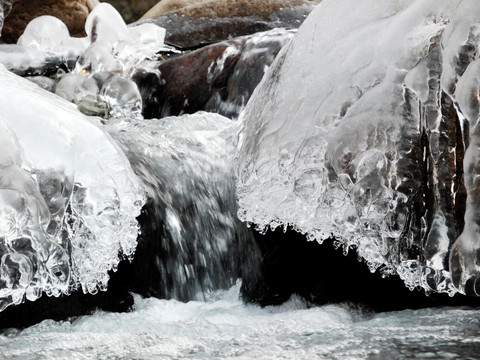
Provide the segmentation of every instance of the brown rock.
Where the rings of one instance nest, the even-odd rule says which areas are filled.
[[[106,1],[101,2],[107,2],[114,6],[117,11],[121,14],[124,20],[127,24],[136,21],[143,15],[153,6],[157,4],[158,0],[110,0]]]
[[[163,0],[145,14],[137,24],[147,22],[152,22],[166,29],[166,42],[182,48],[194,48],[203,45],[276,28],[298,28],[306,17],[321,0],[195,0],[191,1],[185,0]]]
[[[263,77],[266,70],[271,64],[280,50],[294,36],[295,30],[276,29],[271,31],[233,39],[206,46],[193,52],[165,61],[159,66],[160,78],[155,74],[139,71],[132,78],[136,83],[142,95],[143,107],[143,117],[148,118],[157,118],[188,113],[192,113],[202,110],[218,113],[233,119],[237,118],[240,112],[248,101],[255,88]]]
[[[206,17],[210,18],[217,17],[225,18],[230,17],[239,17],[258,16],[264,20],[269,20],[271,14],[282,9],[296,6],[307,5],[315,5],[322,0],[162,0],[146,13],[141,19],[163,16],[169,16],[173,15],[186,16],[190,18],[197,18]]]
[[[12,8],[10,13],[5,19],[1,38],[4,43],[16,43],[19,37],[23,32],[29,22],[35,18],[44,15],[49,15],[57,17],[66,24],[72,36],[85,36],[84,28],[85,20],[92,9],[99,3],[98,0],[12,0]]]

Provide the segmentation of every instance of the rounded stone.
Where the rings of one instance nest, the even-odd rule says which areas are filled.
[[[245,17],[255,15],[260,17],[265,20],[269,20],[271,14],[282,9],[305,5],[316,5],[321,0],[275,0],[271,1],[259,0],[168,0],[162,0],[147,12],[141,19],[163,16],[178,15],[193,18],[198,18],[205,17],[209,18],[218,17],[224,18],[231,17]]]
[[[180,0],[162,0],[145,14],[135,25],[147,22],[153,23],[166,29],[165,41],[169,44],[185,49],[194,49],[209,44],[276,28],[298,28],[313,9],[322,0],[216,0],[194,1]]]

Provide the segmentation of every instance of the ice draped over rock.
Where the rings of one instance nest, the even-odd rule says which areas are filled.
[[[240,218],[262,228],[289,224],[319,241],[332,236],[347,249],[354,246],[372,270],[380,269],[386,274],[399,274],[409,287],[422,287],[429,291],[480,295],[479,267],[480,232],[478,171],[480,155],[479,107],[480,47],[480,2],[473,0],[424,0],[388,1],[324,0],[306,20],[291,43],[285,46],[253,95],[244,112],[239,152],[238,193]]]
[[[78,112],[73,105],[41,89],[36,85],[9,72],[0,64],[0,144],[2,150],[0,156],[0,310],[11,304],[18,304],[25,298],[35,300],[44,292],[50,295],[58,296],[79,287],[85,292],[94,293],[107,287],[108,271],[116,268],[121,256],[132,257],[137,243],[138,227],[136,219],[145,200],[145,196],[123,153],[108,135],[94,124],[95,118],[90,119]]]

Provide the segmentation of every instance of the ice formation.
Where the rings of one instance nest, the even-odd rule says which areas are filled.
[[[480,2],[473,0],[424,0],[388,1],[324,0],[305,21],[294,40],[284,48],[255,92],[242,117],[244,125],[239,152],[238,194],[241,219],[257,224],[260,228],[289,224],[319,241],[332,236],[347,249],[354,246],[373,271],[380,268],[384,274],[399,274],[410,288],[422,287],[428,291],[480,295],[480,229],[478,223],[478,184],[477,175],[480,139],[478,134],[480,55]]]
[[[136,219],[145,200],[145,195],[125,156],[109,136],[67,102],[41,89],[36,85],[9,72],[0,64],[0,142],[2,150],[0,157],[0,311],[12,304],[18,304],[25,298],[35,300],[44,292],[48,295],[58,296],[79,287],[85,292],[93,293],[106,288],[109,270],[115,269],[119,261],[119,255],[132,258],[137,242],[138,226]]]
[[[81,112],[87,115],[97,116],[101,116],[107,119],[112,119],[116,117],[135,118],[141,118],[142,104],[142,99],[139,90],[134,82],[113,72],[108,71],[94,72],[92,76],[85,76],[77,74],[65,74],[55,88],[55,93],[61,97],[76,104]]]
[[[72,52],[78,56],[86,47],[88,43],[88,39],[82,38],[75,38],[70,36],[67,26],[63,22],[57,18],[52,16],[44,15],[34,19],[28,24],[23,33],[18,39],[17,44],[20,45],[29,50],[37,51],[45,53],[59,53],[61,52],[65,54]]]
[[[134,72],[147,59],[156,59],[156,52],[166,48],[164,44],[165,29],[153,24],[145,24],[132,28],[128,28],[119,13],[109,3],[100,3],[90,13],[84,26],[88,37],[82,38],[71,37],[65,24],[57,18],[50,16],[40,16],[29,23],[16,45],[0,45],[0,62],[8,69],[23,75],[52,73],[59,81],[57,94],[77,104],[80,110],[88,115],[97,115],[110,119],[116,116],[135,117],[140,118],[142,109],[141,96],[135,83],[130,79]],[[64,76],[65,70],[70,74]]]
[[[88,38],[80,38],[70,37],[69,32],[65,24],[60,20],[52,16],[45,15],[33,19],[27,26],[23,33],[18,40],[17,44],[4,44],[0,45],[0,63],[4,65],[7,69],[21,75],[30,74],[37,74],[43,72],[55,72],[61,65],[68,70],[72,70],[78,57],[84,52],[90,42]]]

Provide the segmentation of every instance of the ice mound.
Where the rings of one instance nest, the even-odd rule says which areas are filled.
[[[165,29],[152,24],[146,24],[133,28],[128,28],[118,12],[109,3],[100,3],[90,13],[85,23],[85,30],[88,36],[84,38],[71,37],[65,24],[60,20],[54,17],[46,15],[35,18],[28,24],[23,34],[16,43],[22,46],[26,52],[38,56],[45,53],[55,54],[59,57],[65,57],[73,52],[78,57],[90,46],[96,42],[100,42],[109,55],[115,58],[127,68],[130,62],[139,62],[155,53],[163,48],[164,44]],[[9,47],[4,45],[0,49],[1,51]]]
[[[85,24],[85,29],[88,36],[84,38],[71,37],[65,24],[60,20],[51,16],[41,16],[31,21],[27,26],[24,33],[19,39],[17,45],[0,45],[0,62],[8,69],[22,75],[51,73],[55,78],[60,78],[58,86],[61,90],[56,93],[61,96],[65,96],[65,88],[69,88],[68,93],[76,92],[77,96],[65,99],[75,102],[81,111],[88,115],[97,115],[110,119],[122,113],[126,117],[141,118],[141,96],[135,83],[130,78],[145,60],[155,60],[157,52],[166,48],[164,44],[165,29],[153,24],[145,24],[132,28],[128,28],[119,13],[109,3],[100,3],[90,13]],[[65,71],[79,76],[72,77],[64,76]],[[122,97],[118,89],[129,94]]]
[[[66,53],[71,52],[78,53],[85,49],[88,43],[88,39],[71,37],[70,36],[67,26],[60,20],[52,16],[45,15],[33,19],[27,26],[24,32],[18,39],[17,44],[22,46],[28,50],[37,51],[47,53],[49,52],[54,53],[61,52]]]
[[[347,250],[353,246],[373,271],[380,268],[384,274],[399,274],[410,288],[421,287],[429,291],[480,295],[480,230],[478,219],[480,186],[477,180],[480,138],[478,134],[480,55],[480,2],[473,0],[426,0],[388,1],[324,0],[309,16],[292,42],[284,47],[248,104],[242,118],[244,126],[240,143],[238,193],[241,219],[254,223],[261,228],[289,224],[319,241],[332,236]]]
[[[25,298],[35,300],[44,292],[48,295],[58,296],[80,287],[85,292],[93,293],[106,288],[109,270],[115,269],[119,261],[119,256],[132,257],[136,246],[138,231],[136,219],[145,201],[145,196],[126,158],[111,138],[76,110],[74,106],[43,90],[34,84],[11,73],[0,64],[0,143],[3,150],[0,155],[0,311],[12,304],[19,304]]]
[[[72,70],[77,58],[83,53],[88,46],[90,42],[88,38],[79,38],[71,37],[65,24],[60,20],[52,16],[45,15],[33,19],[27,26],[23,34],[21,35],[16,44],[0,44],[0,63],[4,65],[7,69],[21,75],[28,75],[40,74],[43,72],[55,72],[58,68],[63,67],[68,70]]]

